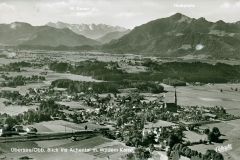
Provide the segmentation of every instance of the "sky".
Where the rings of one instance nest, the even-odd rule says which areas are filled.
[[[53,22],[62,21],[62,22],[78,24],[83,23],[92,24],[90,23],[100,24],[100,23],[117,26],[116,25],[125,27],[130,29],[153,20],[169,16],[179,12],[193,18],[198,18],[203,17],[210,21],[215,21],[222,20],[226,22],[233,22],[240,21],[240,0],[0,0],[0,23],[9,23],[17,21],[20,22],[26,22],[35,25],[43,25],[49,22]]]

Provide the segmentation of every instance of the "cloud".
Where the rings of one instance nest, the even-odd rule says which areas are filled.
[[[238,7],[240,7],[240,1],[239,1],[234,4]]]
[[[15,7],[12,5],[8,4],[4,2],[5,3],[0,3],[0,10],[3,11],[11,11],[15,10]]]
[[[226,9],[231,7],[232,6],[229,2],[225,2],[219,6],[222,8],[226,8]]]
[[[135,12],[122,12],[117,14],[116,13],[116,17],[121,18],[128,18],[137,16],[141,15],[141,13]]]
[[[76,14],[74,15],[81,16],[85,16],[92,15],[99,11],[98,9],[93,7],[94,8],[86,7],[82,7],[76,6],[78,7],[70,7],[70,10],[74,13]]]
[[[43,5],[41,6],[47,7],[51,9],[55,8],[55,9],[59,8],[63,8],[68,6],[69,4],[67,2],[63,1],[56,1],[50,2],[51,1],[47,2],[44,2],[46,3],[40,2],[40,6]]]
[[[76,11],[90,11],[92,9],[90,8],[86,8],[88,7],[83,8],[85,7],[74,6],[69,8],[71,9],[69,10]]]
[[[173,6],[177,8],[194,8],[197,6],[194,4],[185,4],[179,3],[175,3]]]
[[[95,15],[95,11],[89,11],[85,12],[75,12],[75,15],[79,17],[82,17],[91,16]]]
[[[235,8],[240,8],[240,1],[236,1],[238,2],[225,2],[220,5],[220,8],[226,9]]]

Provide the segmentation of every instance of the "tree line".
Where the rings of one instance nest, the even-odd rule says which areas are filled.
[[[164,91],[164,87],[157,83],[153,82],[135,81],[109,82],[87,82],[75,81],[67,79],[58,79],[60,80],[56,80],[51,83],[51,87],[63,88],[67,88],[67,90],[71,93],[87,92],[100,93],[118,93],[119,91],[119,89],[132,88],[137,88],[139,91],[144,92],[160,93]]]
[[[62,62],[54,62],[48,65],[50,69],[59,72],[69,72],[75,74],[83,75],[87,76],[91,76],[96,79],[100,80],[109,81],[121,81],[125,80],[138,81],[152,81],[169,82],[170,85],[176,83],[179,85],[184,85],[185,82],[192,83],[196,82],[207,83],[215,83],[240,82],[240,65],[231,65],[220,63],[213,64],[198,62],[190,62],[192,63],[184,62],[171,62],[161,63],[149,61],[143,61],[142,65],[148,68],[147,72],[135,73],[128,73],[124,71],[119,67],[117,62],[111,62],[89,61],[83,61],[85,62],[80,62],[76,65],[72,65],[68,63]]]

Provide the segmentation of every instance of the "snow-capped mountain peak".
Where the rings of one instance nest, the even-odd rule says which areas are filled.
[[[58,22],[54,23],[50,22],[49,23],[45,25],[50,26],[56,28],[67,28],[78,34],[79,34],[83,35],[89,38],[96,39],[97,39],[107,34],[107,33],[119,31],[122,32],[127,30],[128,29],[118,26],[112,26],[104,24],[70,24],[62,22]]]

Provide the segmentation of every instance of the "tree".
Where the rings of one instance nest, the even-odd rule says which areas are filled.
[[[143,141],[144,145],[147,145],[155,143],[155,134],[152,132],[148,134],[144,137]]]
[[[216,137],[217,138],[219,138],[221,135],[220,130],[216,127],[215,126],[212,130],[212,131]]]
[[[209,143],[213,142],[214,140],[214,135],[211,131],[208,135],[208,139]]]
[[[154,145],[152,144],[151,143],[149,147],[151,152],[153,152],[155,149]]]
[[[174,145],[173,150],[176,150],[181,151],[183,147],[183,144],[179,143]]]
[[[122,124],[122,117],[118,117],[117,120],[117,125],[119,128]]]
[[[214,150],[207,150],[203,157],[204,157],[204,159],[210,160],[208,159],[217,160],[224,160],[223,155],[220,153],[218,153]]]
[[[223,155],[219,153],[215,153],[213,157],[213,160],[224,160],[224,159]]]
[[[188,147],[185,151],[184,156],[185,154],[185,156],[190,158],[191,156],[191,149],[189,148]]]
[[[5,124],[9,125],[8,126],[8,129],[13,127],[13,126],[17,124],[17,123],[16,119],[13,118],[9,116],[9,118],[8,116],[5,120]]]
[[[204,130],[204,134],[207,134],[207,136],[210,132],[210,130],[208,128]]]
[[[136,148],[135,151],[136,157],[140,159],[143,159],[144,157],[144,153],[145,149],[143,148]]]
[[[174,134],[171,134],[168,139],[168,144],[171,149],[175,144],[180,143],[181,139],[180,141],[179,137]]]
[[[214,127],[210,133],[208,135],[208,139],[210,143],[213,142],[218,142],[219,141],[219,137],[221,136],[220,130],[216,127]]]
[[[68,117],[65,116],[65,114],[61,114],[61,119],[64,120]]]
[[[143,148],[136,148],[135,151],[136,157],[141,160],[143,160],[147,159],[151,157],[151,155],[149,151]]]
[[[134,154],[132,153],[128,153],[126,156],[126,160],[134,160],[135,158],[134,159]]]

